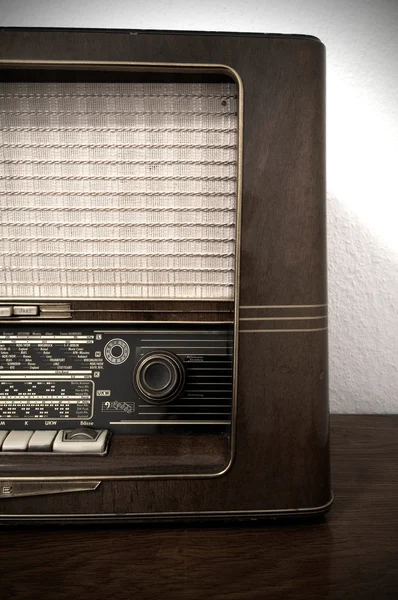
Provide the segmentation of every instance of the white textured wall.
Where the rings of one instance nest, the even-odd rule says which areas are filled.
[[[398,199],[397,189],[398,167],[398,0],[234,0],[219,2],[215,0],[129,0],[117,0],[97,2],[86,0],[0,0],[0,26],[132,28],[298,33],[316,34],[326,44],[328,55],[328,190],[331,407],[334,412],[398,412]]]

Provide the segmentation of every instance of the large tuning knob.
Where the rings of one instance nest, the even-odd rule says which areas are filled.
[[[135,368],[133,379],[134,386],[138,394],[149,403],[160,404],[169,402],[179,395],[184,385],[185,379],[185,373],[183,365],[177,356],[166,351],[156,351],[147,354],[140,359]]]

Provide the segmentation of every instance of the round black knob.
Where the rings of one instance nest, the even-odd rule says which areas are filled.
[[[183,365],[176,355],[165,351],[150,352],[140,359],[135,368],[133,380],[134,386],[138,394],[149,403],[160,404],[169,402],[175,398],[182,390],[185,380],[185,374]]]

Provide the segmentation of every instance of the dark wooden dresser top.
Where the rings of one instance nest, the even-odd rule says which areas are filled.
[[[385,600],[398,598],[398,416],[332,416],[332,465],[335,502],[329,514],[321,521],[223,524],[148,526],[126,525],[111,526],[25,527],[0,529],[0,597],[6,599],[90,599],[99,598],[144,600],[156,598],[169,599],[239,600],[250,599],[370,599]]]

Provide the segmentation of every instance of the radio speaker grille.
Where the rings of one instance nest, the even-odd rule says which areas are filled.
[[[0,156],[1,260],[0,296],[10,298],[174,298],[233,299],[234,284],[237,156],[237,89],[234,83],[14,83],[0,84],[0,110],[2,125]]]

